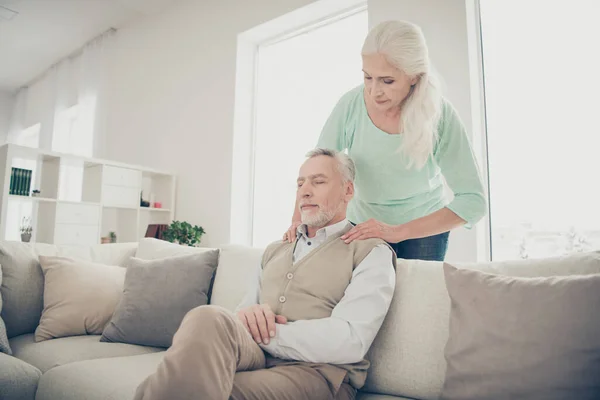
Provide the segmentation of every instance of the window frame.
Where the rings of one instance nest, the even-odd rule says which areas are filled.
[[[236,91],[234,111],[234,128],[232,162],[231,213],[229,243],[253,246],[254,175],[256,132],[256,106],[258,54],[260,47],[286,40],[363,11],[368,11],[367,0],[323,0],[303,7],[251,29],[238,35],[236,70]],[[290,204],[290,217],[293,211]]]

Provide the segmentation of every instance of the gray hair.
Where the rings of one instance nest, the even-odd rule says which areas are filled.
[[[354,182],[356,171],[354,162],[347,154],[330,149],[322,148],[315,148],[307,153],[306,156],[308,158],[312,158],[318,156],[326,156],[334,158],[337,162],[338,166],[338,169],[342,176],[343,183]]]

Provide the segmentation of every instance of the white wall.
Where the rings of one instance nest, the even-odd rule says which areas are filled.
[[[408,20],[420,26],[424,32],[434,66],[443,79],[444,87],[444,94],[456,108],[470,135],[481,165],[483,163],[481,136],[482,136],[478,93],[479,93],[478,69],[472,64],[477,62],[477,53],[476,44],[472,40],[474,35],[473,28],[473,2],[469,0],[369,0],[369,21],[371,27],[385,20],[394,19]],[[447,257],[451,261],[475,261],[486,258],[485,237],[486,221],[482,221],[473,229],[469,230],[461,228],[452,232]]]
[[[14,104],[14,96],[10,93],[1,91],[0,94],[0,145],[6,142],[7,135],[9,128],[10,118]]]
[[[230,215],[230,193],[236,52],[236,35],[241,32],[311,2],[311,0],[255,0],[251,2],[228,0],[187,1],[161,15],[138,21],[118,31],[116,55],[111,74],[111,93],[108,100],[106,153],[103,157],[170,170],[179,175],[176,218],[203,226],[207,233],[202,240],[203,245],[208,246],[226,243],[229,237]]]

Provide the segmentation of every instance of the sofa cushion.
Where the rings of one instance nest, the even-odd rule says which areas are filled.
[[[181,255],[206,252],[207,251],[216,250],[212,248],[196,247],[177,244],[153,238],[143,238],[139,241],[135,256],[137,258],[148,260],[158,259]]]
[[[44,373],[54,367],[78,361],[102,358],[117,357],[159,352],[165,349],[159,348],[119,343],[108,343],[100,342],[100,335],[91,335],[67,337],[54,339],[41,342],[35,342],[33,333],[20,336],[10,339],[11,346],[13,350],[14,356],[37,367]]]
[[[410,398],[388,395],[374,394],[372,393],[358,392],[356,396],[356,400],[416,400],[414,399],[410,399]]]
[[[546,399],[544,400],[571,398],[582,400],[600,399],[600,319],[593,316],[600,301],[600,274],[525,278],[504,276],[466,269],[458,269],[446,263],[444,269],[451,302],[450,336],[445,353],[448,365],[443,391],[441,398],[447,400],[492,400],[509,398]]]
[[[12,354],[12,350],[11,350],[9,341],[7,336],[6,327],[1,315],[3,302],[2,301],[2,297],[0,292],[0,353],[4,353],[10,355]],[[2,281],[2,270],[0,265],[0,288]]]
[[[133,399],[136,389],[143,380],[154,372],[164,356],[164,352],[106,359],[99,359],[77,362],[54,368],[43,375],[39,384],[36,400],[79,400],[83,399],[90,400],[129,400]]]
[[[33,366],[15,357],[0,353],[0,399],[5,400],[34,400],[39,380],[42,374],[40,370]]]
[[[193,308],[207,304],[210,289],[217,263],[219,250],[214,250],[205,252],[153,260],[144,260],[133,257],[127,267],[123,295],[113,315],[102,334],[101,341],[130,343],[149,346],[170,347],[175,333],[184,317]]]
[[[43,307],[43,299],[44,277],[38,259],[39,255],[52,256],[61,256],[81,259],[111,265],[123,265],[124,261],[134,254],[137,248],[137,243],[100,244],[88,247],[68,246],[59,246],[41,243],[27,243],[7,241],[0,241],[0,264],[3,274],[3,279],[0,289],[3,301],[2,317],[6,325],[7,335],[9,339],[15,336],[34,332],[39,323]]]
[[[100,359],[77,362],[54,368],[43,375],[40,381],[36,400],[78,400],[82,399],[91,400],[128,400],[132,399],[139,384],[148,376],[155,372],[164,356],[164,352],[150,354],[106,359]],[[409,398],[358,392],[356,400],[414,400]]]
[[[441,393],[446,373],[446,362],[444,356],[444,349],[449,337],[450,298],[446,289],[442,262],[398,259],[397,268],[397,280],[395,292],[390,309],[381,329],[367,355],[371,363],[364,390],[368,392],[410,397],[427,400],[438,399]],[[465,263],[452,263],[459,268],[476,269],[485,272],[526,277],[600,273],[600,251],[595,251],[554,258],[521,260],[497,262]]]
[[[40,265],[44,274],[44,307],[39,324],[35,332],[35,341],[41,341],[60,337],[92,334],[101,334],[107,324],[110,320],[123,293],[123,284],[126,271],[124,267],[104,264],[64,257],[39,256]]]
[[[43,275],[39,265],[36,250],[31,243],[12,242],[2,241],[0,245],[0,263],[3,275],[2,283],[0,290],[3,300],[2,318],[6,325],[8,339],[18,335],[34,332],[39,322],[43,306]]]
[[[211,297],[210,304],[221,306],[233,312],[238,305],[242,300],[248,287],[247,283],[255,272],[260,264],[264,249],[260,248],[255,248],[239,245],[226,245],[221,248],[219,256],[219,261]]]

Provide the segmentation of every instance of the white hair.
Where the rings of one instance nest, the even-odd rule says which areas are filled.
[[[347,154],[330,149],[322,148],[315,148],[307,153],[306,156],[308,158],[312,158],[318,156],[326,156],[334,158],[337,162],[338,169],[342,176],[343,183],[354,182],[356,171],[355,165],[353,161]]]
[[[402,71],[410,78],[416,77],[417,81],[401,106],[400,131],[404,136],[400,150],[408,159],[408,166],[416,165],[419,169],[425,164],[432,153],[437,136],[437,129],[441,111],[441,103],[442,99],[438,79],[431,66],[426,42],[420,27],[409,22],[403,21],[385,21],[374,27],[367,36],[363,45],[362,54],[366,55],[378,53],[384,55],[390,64]]]

